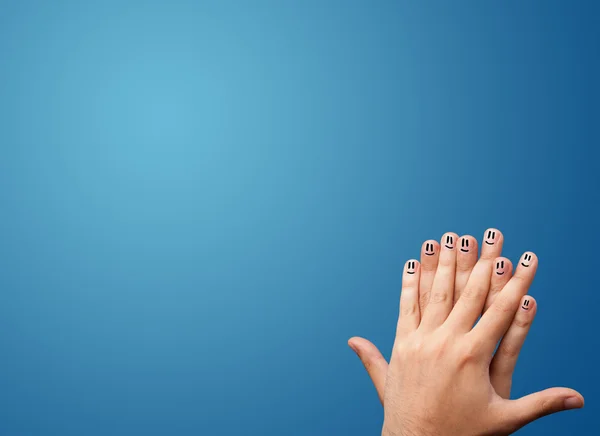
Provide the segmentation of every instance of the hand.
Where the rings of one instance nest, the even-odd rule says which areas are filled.
[[[502,287],[498,295],[490,300],[489,308],[473,328],[478,317],[486,306],[493,268],[498,266],[492,253],[494,245],[485,244],[481,259],[476,264],[462,289],[456,285],[461,283],[461,256],[470,254],[475,245],[463,243],[463,237],[458,244],[447,244],[426,246],[426,251],[433,257],[439,252],[439,265],[432,276],[425,260],[421,269],[417,261],[409,261],[405,267],[396,338],[389,367],[385,378],[384,401],[385,417],[383,435],[506,435],[542,416],[564,410],[583,406],[583,397],[576,391],[565,388],[553,388],[512,401],[504,398],[496,391],[490,371],[494,368],[493,355],[497,343],[504,337],[503,343],[509,337],[516,310],[529,311],[524,300],[533,301],[530,297],[524,297],[533,279],[538,264],[535,254],[528,252],[521,257],[514,276]],[[419,295],[421,281],[431,284],[430,291]]]
[[[478,251],[477,240],[472,236],[468,235],[459,238],[455,233],[447,233],[442,237],[441,244],[433,240],[424,241],[421,248],[421,268],[415,263],[415,274],[420,275],[418,288],[420,312],[423,313],[429,301],[431,290],[438,266],[441,245],[452,250],[459,246],[456,255],[456,264],[453,277],[445,277],[454,285],[453,304],[455,304],[465,287],[473,269],[478,260]],[[527,310],[517,310],[510,326],[493,358],[490,368],[490,381],[498,395],[506,399],[510,398],[512,379],[517,360],[537,311],[537,305],[534,297],[528,297]],[[499,230],[491,228],[484,232],[481,261],[485,263],[493,258],[493,271],[490,282],[490,289],[483,311],[488,309],[497,295],[512,276],[513,266],[510,260],[504,257],[500,257],[503,245],[503,235]],[[375,345],[366,339],[359,337],[353,337],[347,342],[361,360],[375,387],[380,400],[383,404],[388,363]]]

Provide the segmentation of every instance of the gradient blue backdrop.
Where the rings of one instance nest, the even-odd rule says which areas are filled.
[[[407,258],[417,255],[421,242],[450,230],[480,236],[489,225],[506,233],[505,254],[514,259],[525,250],[534,250],[542,261],[531,292],[539,301],[539,312],[521,357],[515,379],[515,396],[559,384],[579,389],[587,398],[587,408],[546,418],[522,430],[523,435],[592,434],[597,429],[598,405],[598,238],[599,8],[591,1],[414,2],[396,1],[74,1],[0,0],[0,435],[85,435],[374,435],[379,433],[383,412],[364,370],[345,342],[351,335],[366,335],[388,353],[393,342],[402,265]]]

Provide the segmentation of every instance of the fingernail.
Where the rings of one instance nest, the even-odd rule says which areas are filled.
[[[416,262],[413,260],[406,262],[406,270],[408,274],[415,274],[416,270]]]
[[[488,245],[494,245],[496,238],[496,231],[491,229],[487,229],[489,230],[485,233],[484,242]]]
[[[446,235],[444,246],[449,249],[454,249],[454,237],[451,235]]]
[[[570,409],[581,408],[583,405],[581,399],[577,397],[569,397],[564,400],[564,406],[566,410]]]
[[[462,238],[461,245],[462,248],[459,250],[463,252],[468,252],[469,250],[469,240],[465,238]]]
[[[496,263],[496,274],[498,275],[502,275],[506,272],[505,267],[505,261],[503,260],[501,260]]]

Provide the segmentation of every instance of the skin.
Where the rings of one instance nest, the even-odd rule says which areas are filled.
[[[565,410],[583,407],[583,396],[572,389],[554,388],[532,394],[516,400],[509,400],[513,373],[517,358],[537,309],[536,301],[526,294],[536,272],[538,261],[534,253],[526,252],[519,260],[513,276],[513,266],[507,258],[499,257],[504,239],[497,229],[488,229],[484,234],[481,256],[478,260],[477,240],[469,235],[461,238],[452,233],[445,234],[439,242],[427,241],[423,244],[420,263],[412,259],[405,267],[400,304],[400,314],[391,360],[389,365],[374,345],[365,339],[353,338],[348,342],[362,360],[384,405],[384,420],[383,435],[506,435],[543,416]],[[433,243],[434,255],[425,255],[425,247],[430,254]],[[448,236],[452,236],[455,242],[448,244]],[[489,231],[495,232],[495,237],[491,239]]]

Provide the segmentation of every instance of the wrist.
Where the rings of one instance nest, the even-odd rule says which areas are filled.
[[[402,430],[396,429],[390,429],[384,425],[382,431],[382,436],[433,436],[433,434],[425,431],[419,431],[406,428],[400,429]]]
[[[439,436],[439,434],[415,423],[410,423],[405,421],[401,423],[394,422],[392,423],[386,420],[384,420],[382,431],[382,436]]]

